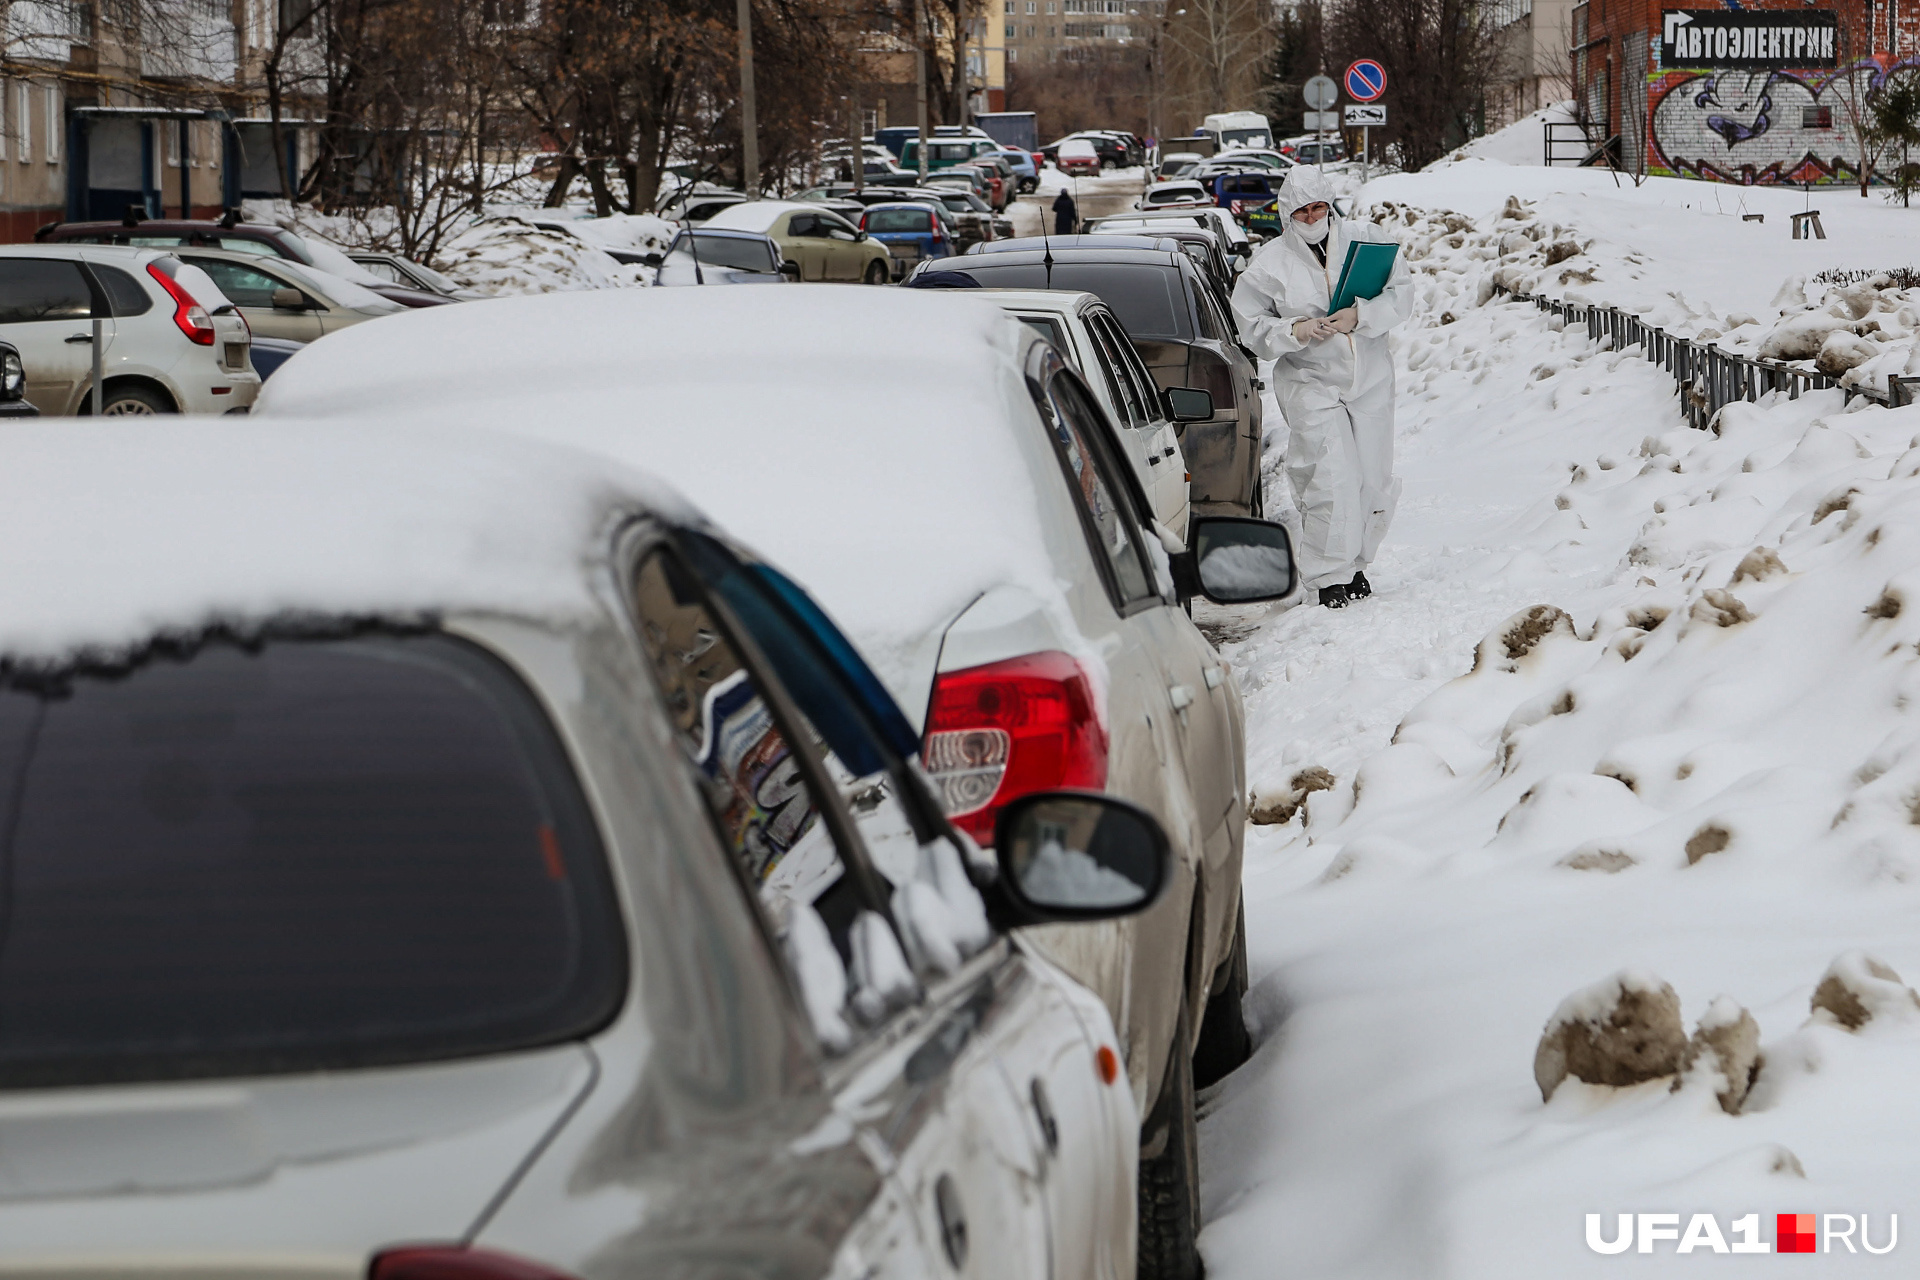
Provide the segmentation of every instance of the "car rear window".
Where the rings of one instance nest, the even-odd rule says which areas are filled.
[[[1191,321],[1182,296],[1182,279],[1176,269],[1154,263],[1053,263],[1050,274],[1043,263],[1003,264],[984,259],[977,265],[970,256],[966,270],[988,288],[1079,290],[1093,293],[1107,305],[1133,339],[1193,340]]]
[[[0,1087],[33,1087],[343,1068],[481,1054],[580,1037],[609,1019],[624,991],[624,944],[598,840],[577,783],[548,721],[514,674],[474,646],[443,635],[210,644],[112,673],[74,675],[55,686],[0,684]]]
[[[930,233],[932,224],[932,210],[920,209],[883,209],[869,210],[866,216],[866,229],[872,233]]]
[[[131,274],[118,268],[93,262],[89,267],[107,294],[115,317],[130,317],[146,313],[153,305],[150,294]]]

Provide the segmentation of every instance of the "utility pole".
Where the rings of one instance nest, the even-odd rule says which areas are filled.
[[[849,146],[851,153],[850,162],[854,192],[859,193],[864,190],[864,171],[866,159],[864,149],[862,123],[862,113],[857,93],[849,94],[850,114]]]
[[[915,0],[916,84],[916,101],[918,136],[917,155],[919,181],[924,186],[929,170],[929,136],[927,94],[926,29],[925,0]]]
[[[742,136],[742,185],[744,193],[751,199],[759,192],[757,118],[753,66],[751,0],[737,0],[737,18],[739,45],[740,87],[740,109]]]

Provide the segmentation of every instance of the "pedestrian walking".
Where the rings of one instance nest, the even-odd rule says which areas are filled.
[[[1054,216],[1054,234],[1063,235],[1073,235],[1077,230],[1077,206],[1069,191],[1062,189],[1053,204],[1052,209]]]
[[[1404,253],[1398,254],[1383,292],[1329,315],[1327,310],[1351,241],[1393,242],[1393,237],[1372,222],[1347,222],[1334,211],[1332,184],[1316,166],[1291,168],[1278,197],[1283,233],[1258,251],[1233,291],[1232,305],[1244,339],[1257,354],[1275,360],[1275,395],[1290,430],[1284,465],[1303,526],[1297,558],[1303,580],[1322,605],[1337,609],[1372,593],[1364,570],[1373,560],[1394,512],[1401,483],[1392,474],[1394,377],[1386,333],[1411,315],[1412,290]]]

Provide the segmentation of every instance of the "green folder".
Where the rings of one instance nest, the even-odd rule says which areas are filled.
[[[1344,309],[1359,299],[1370,299],[1378,296],[1386,286],[1397,254],[1397,244],[1353,240],[1348,246],[1344,264],[1328,310],[1329,314]]]

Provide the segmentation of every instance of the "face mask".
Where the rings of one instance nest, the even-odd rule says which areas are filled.
[[[1313,223],[1304,223],[1296,222],[1295,227],[1305,242],[1311,244],[1317,244],[1323,242],[1328,236],[1330,225],[1330,216],[1326,216]]]

